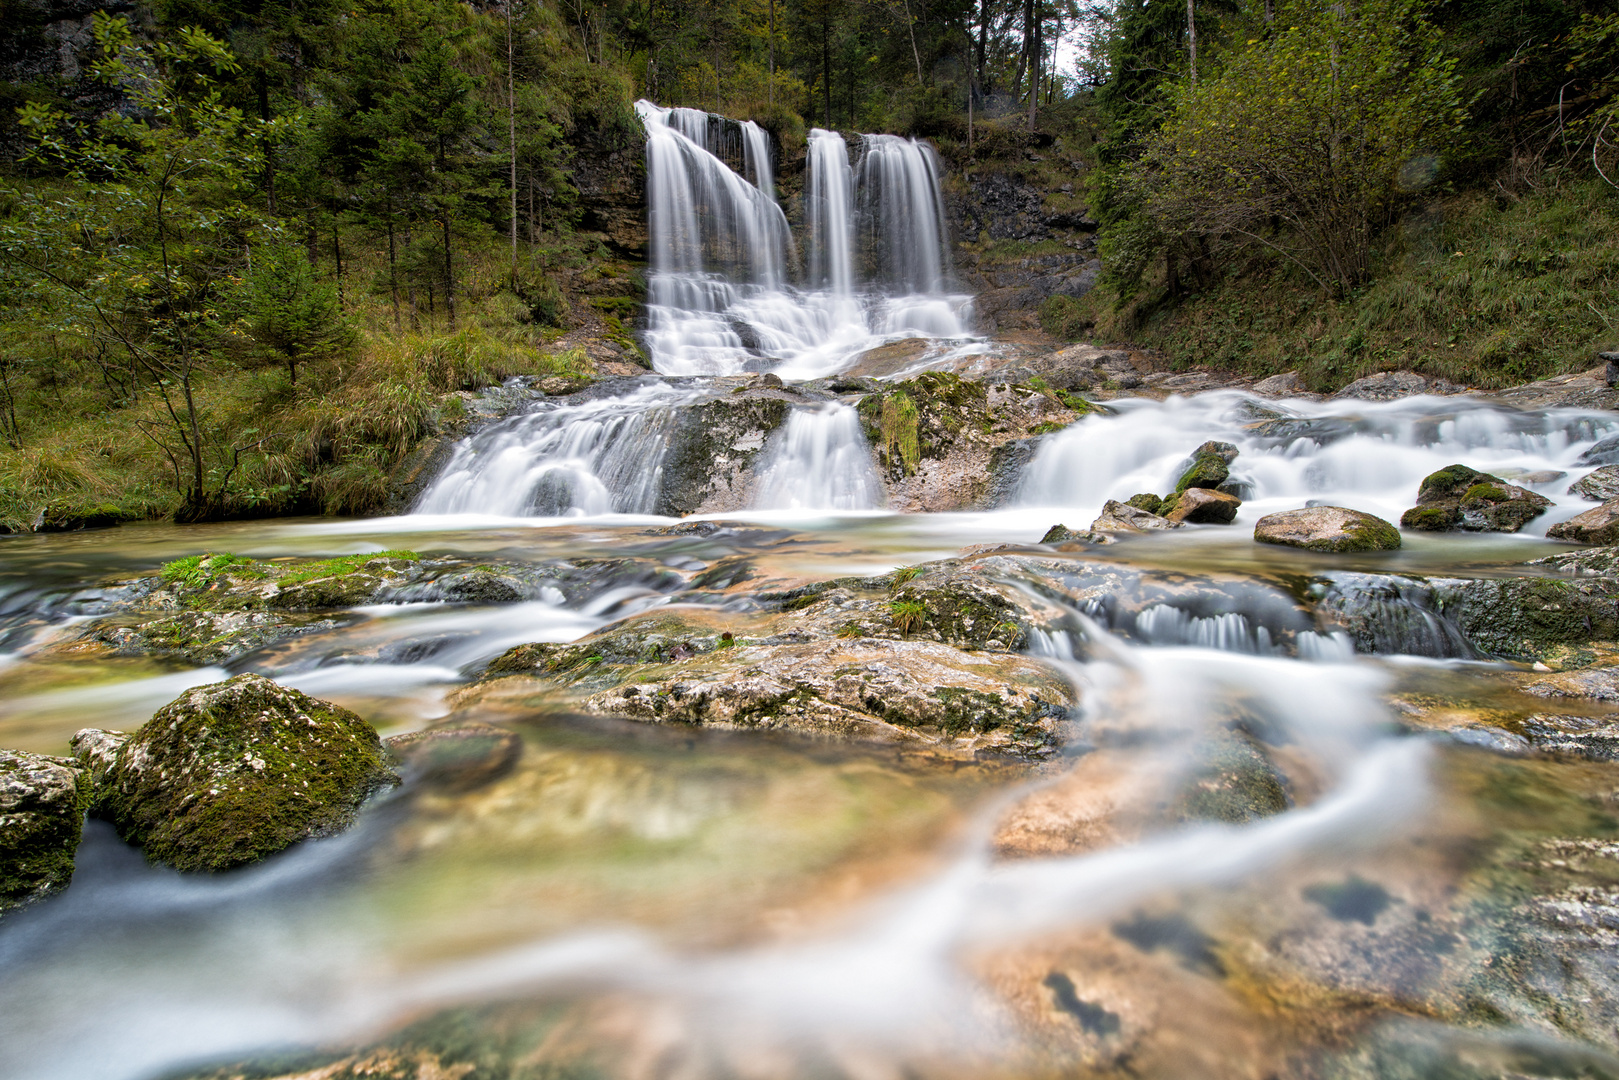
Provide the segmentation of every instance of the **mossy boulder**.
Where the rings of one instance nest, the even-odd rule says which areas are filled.
[[[1265,516],[1256,523],[1254,535],[1257,542],[1301,548],[1307,550],[1339,553],[1394,550],[1401,546],[1401,535],[1393,525],[1375,516],[1346,508],[1321,506],[1282,512]]]
[[[1192,488],[1218,489],[1229,478],[1229,464],[1238,456],[1238,449],[1230,443],[1210,441],[1199,446],[1193,453],[1189,461],[1181,469],[1173,491],[1180,493]]]
[[[1536,493],[1460,464],[1453,464],[1426,477],[1420,485],[1416,505],[1402,515],[1401,526],[1423,531],[1483,531],[1516,532],[1551,506],[1550,500]]]
[[[1552,525],[1547,531],[1548,538],[1588,544],[1611,545],[1619,542],[1619,497],[1584,512],[1569,520]]]
[[[112,822],[125,841],[142,848],[150,859],[184,870],[222,871],[262,859],[306,838],[335,834],[350,826],[361,804],[376,791],[395,782],[376,731],[356,714],[254,674],[193,688],[158,711],[148,723],[113,750],[99,733],[82,732],[74,739],[87,764],[98,763],[102,772],[91,812]]]
[[[1172,521],[1158,514],[1113,500],[1108,500],[1104,505],[1101,515],[1090,524],[1091,532],[1116,533],[1149,532],[1181,527],[1181,522]]]
[[[760,387],[744,387],[738,393],[680,409],[661,465],[662,479],[654,512],[671,517],[736,510],[752,505],[754,473],[772,437],[786,421],[797,397],[785,390]]]
[[[0,749],[0,915],[67,887],[73,875],[75,854],[90,793],[90,777],[74,760]]]
[[[1435,580],[1433,596],[1435,610],[1451,621],[1477,648],[1500,657],[1532,661],[1557,654],[1567,647],[1619,638],[1619,582],[1612,578],[1563,579],[1537,577],[1508,579]]]
[[[1139,493],[1132,496],[1126,501],[1126,505],[1153,514],[1159,514],[1165,500],[1154,493]]]

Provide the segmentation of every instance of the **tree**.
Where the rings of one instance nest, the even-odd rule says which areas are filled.
[[[1196,239],[1212,245],[1260,244],[1304,271],[1329,293],[1342,293],[1367,279],[1374,235],[1392,219],[1417,173],[1433,174],[1423,163],[1440,161],[1458,141],[1466,115],[1452,60],[1441,54],[1438,32],[1422,19],[1414,0],[1300,0],[1279,10],[1274,34],[1247,42],[1220,71],[1194,85],[1185,80],[1168,91],[1170,116],[1129,176],[1150,223],[1171,240]]]
[[[239,69],[226,44],[193,27],[153,46],[140,45],[125,19],[96,13],[92,30],[101,55],[92,70],[97,79],[126,93],[132,108],[107,112],[93,125],[73,122],[64,111],[36,104],[23,108],[19,121],[32,138],[31,160],[64,172],[72,184],[65,193],[30,188],[13,194],[21,208],[0,232],[0,253],[48,293],[62,332],[94,343],[96,356],[124,357],[162,404],[157,418],[138,421],[141,429],[169,460],[182,501],[177,520],[201,520],[218,515],[243,455],[263,445],[263,439],[230,446],[207,420],[197,390],[225,328],[219,314],[250,235],[267,225],[249,205],[253,178],[261,175],[260,148],[275,137],[275,129],[222,103],[218,80]]]
[[[353,331],[342,319],[335,282],[319,277],[301,247],[284,243],[261,246],[257,249],[246,282],[244,305],[248,330],[259,347],[287,368],[290,383],[297,384],[298,364],[330,355],[353,342]]]

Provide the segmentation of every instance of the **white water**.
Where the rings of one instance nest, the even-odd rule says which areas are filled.
[[[1301,507],[1313,500],[1368,512],[1394,522],[1413,504],[1422,478],[1452,462],[1512,475],[1552,469],[1568,475],[1533,488],[1558,504],[1526,527],[1528,532],[1541,536],[1549,525],[1589,508],[1591,503],[1565,493],[1570,483],[1591,470],[1575,460],[1602,433],[1619,429],[1619,418],[1610,413],[1568,409],[1524,413],[1465,398],[1414,398],[1382,403],[1353,401],[1267,402],[1236,392],[1217,392],[1159,403],[1131,398],[1113,403],[1118,415],[1092,416],[1046,439],[1023,476],[1019,498],[1024,505],[1067,510],[1075,525],[1089,523],[1107,499],[1126,500],[1137,492],[1168,493],[1189,453],[1205,440],[1227,441],[1240,448],[1231,468],[1232,478],[1250,485],[1235,527],[1240,529],[1269,513]],[[1256,407],[1278,409],[1291,417],[1319,419],[1316,430],[1292,437],[1267,436],[1253,429]]]
[[[780,434],[769,461],[761,471],[756,507],[769,510],[864,510],[880,508],[885,502],[883,487],[877,475],[854,408],[836,403],[812,409],[794,409]]]
[[[946,245],[936,162],[926,146],[890,136],[863,136],[867,159],[858,185],[843,136],[818,129],[811,133],[806,190],[806,283],[793,285],[796,246],[775,197],[768,134],[751,122],[739,124],[690,109],[666,110],[643,100],[636,105],[647,131],[647,190],[651,247],[646,339],[655,368],[664,374],[689,375],[771,371],[793,379],[817,378],[846,369],[863,352],[889,339],[912,336],[962,338],[970,336],[971,298],[948,292]],[[738,132],[744,178],[722,160],[731,128]],[[860,210],[865,254],[856,251],[856,205]]]
[[[459,443],[439,476],[421,496],[414,512],[433,515],[474,513],[511,517],[530,516],[543,517],[651,512],[659,494],[662,458],[680,406],[695,398],[694,393],[654,383],[615,398],[606,398],[573,405],[542,404],[532,411],[501,420]]]

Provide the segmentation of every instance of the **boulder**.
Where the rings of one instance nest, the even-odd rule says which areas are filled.
[[[1453,464],[1426,477],[1419,488],[1417,504],[1402,515],[1401,526],[1426,531],[1482,531],[1515,532],[1542,513],[1552,504],[1547,498],[1524,488],[1509,484],[1494,475],[1479,472],[1463,465]]]
[[[493,725],[475,722],[451,722],[389,738],[385,743],[388,754],[412,783],[453,792],[471,791],[499,779],[515,767],[522,754],[522,740],[515,732]]]
[[[583,704],[591,712],[622,715],[645,721],[747,729],[789,729],[808,733],[884,741],[920,741],[971,750],[1039,757],[1051,753],[1075,697],[1065,679],[1034,661],[1013,654],[975,655],[935,642],[855,639],[769,647],[747,645],[711,652],[663,670],[644,670],[635,680],[592,695]]]
[[[1400,533],[1393,525],[1372,515],[1341,507],[1319,506],[1267,515],[1257,522],[1254,533],[1255,541],[1327,552],[1354,552],[1398,549],[1401,545]]]
[[[1604,436],[1582,453],[1576,463],[1583,466],[1602,466],[1619,464],[1619,433]]]
[[[0,749],[0,914],[27,904],[66,887],[72,878],[76,851],[90,791],[90,779],[86,771],[70,759]]]
[[[1296,370],[1268,377],[1256,383],[1251,389],[1253,393],[1268,396],[1295,396],[1306,392],[1306,387]]]
[[[1547,531],[1548,538],[1587,544],[1611,545],[1619,542],[1619,497],[1609,500],[1566,521],[1552,525]]]
[[[1154,514],[1159,513],[1164,501],[1161,497],[1153,493],[1138,493],[1126,501],[1126,505]]]
[[[1195,763],[1169,808],[1170,816],[1179,821],[1216,821],[1239,824],[1280,813],[1288,809],[1290,802],[1284,779],[1261,742],[1242,731],[1221,730],[1211,734],[1192,750]]]
[[[1554,659],[1583,644],[1619,639],[1619,582],[1611,577],[1581,577],[1573,580],[1545,577],[1464,580],[1439,578],[1432,583],[1432,599],[1434,611],[1457,628],[1476,647],[1495,656],[1526,660]]]
[[[1223,492],[1194,486],[1181,493],[1173,509],[1167,512],[1167,520],[1173,523],[1202,524],[1229,524],[1234,520],[1242,500]]]
[[[148,858],[185,870],[219,871],[254,862],[306,838],[329,835],[349,827],[362,803],[376,791],[398,780],[385,764],[383,748],[375,730],[355,713],[253,674],[191,689],[158,711],[138,732],[115,746],[110,733],[80,732],[74,746],[87,766],[102,771],[91,812],[112,822],[125,841],[143,848]]]
[[[1113,500],[1108,500],[1103,507],[1102,514],[1090,524],[1091,532],[1115,533],[1120,532],[1148,532],[1180,527],[1180,522],[1170,520],[1157,514]]]
[[[1463,392],[1465,388],[1441,379],[1429,379],[1410,370],[1378,373],[1353,381],[1337,393],[1337,397],[1376,401],[1383,401],[1421,394],[1449,394]]]
[[[1619,465],[1608,465],[1597,469],[1571,484],[1567,490],[1566,494],[1577,495],[1591,502],[1606,502],[1611,499],[1619,498]]]
[[[1174,488],[1177,493],[1193,488],[1217,489],[1228,479],[1230,463],[1238,456],[1238,449],[1230,443],[1210,441],[1199,446],[1193,453],[1189,461],[1182,467]]]
[[[1084,542],[1090,539],[1090,533],[1078,533],[1061,524],[1055,524],[1041,537],[1040,544],[1059,544],[1069,542]]]

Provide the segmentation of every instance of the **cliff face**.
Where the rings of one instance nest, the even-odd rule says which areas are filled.
[[[148,13],[137,9],[133,0],[0,0],[0,160],[14,160],[25,150],[15,113],[16,107],[28,100],[49,100],[93,112],[116,105],[117,96],[88,77],[83,60],[92,46],[92,15],[98,11],[127,16],[138,28],[149,23]]]
[[[608,137],[594,132],[582,132],[574,142],[575,155],[572,162],[572,180],[579,193],[580,229],[603,234],[616,255],[629,261],[644,262],[649,255],[645,193],[645,148],[635,140],[624,146],[624,139]]]

